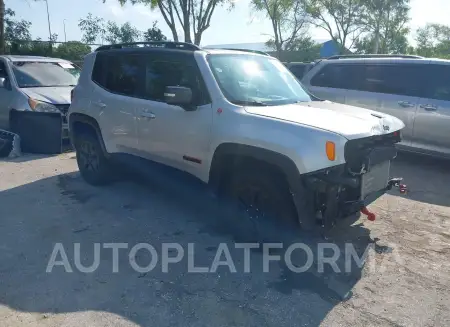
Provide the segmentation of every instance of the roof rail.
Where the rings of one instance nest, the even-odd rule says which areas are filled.
[[[207,47],[203,49],[207,49],[223,50],[238,51],[253,53],[262,55],[266,56],[270,56],[269,54],[263,51],[247,49],[229,48],[209,48]]]
[[[101,46],[95,50],[95,52],[114,49],[119,49],[137,47],[141,46],[142,47],[147,47],[166,48],[171,49],[190,50],[194,51],[197,50],[201,50],[201,48],[194,44],[183,42],[159,41],[154,41],[152,42],[137,42],[125,43],[106,45]]]
[[[421,59],[424,57],[413,55],[393,54],[356,54],[354,55],[336,55],[326,58],[327,60],[332,59],[330,60],[337,59],[343,59],[362,58],[404,58],[417,59]]]

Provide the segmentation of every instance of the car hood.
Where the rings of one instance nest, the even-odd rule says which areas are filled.
[[[22,88],[21,91],[31,98],[36,100],[54,104],[70,104],[70,93],[73,87],[34,87],[32,88]]]
[[[277,106],[255,107],[246,107],[245,110],[249,113],[301,124],[325,130],[339,134],[348,139],[353,139],[391,133],[400,130],[405,126],[403,122],[397,118],[389,115],[374,111],[357,107],[335,103],[328,101],[315,101],[311,102]]]

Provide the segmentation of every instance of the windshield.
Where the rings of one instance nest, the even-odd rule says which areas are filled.
[[[14,62],[13,66],[13,70],[17,83],[20,88],[33,87],[52,87],[75,86],[77,83],[80,73],[80,69],[70,63],[58,62]]]
[[[225,97],[232,103],[240,105],[268,106],[312,101],[311,99],[297,80],[283,64],[274,58],[253,55],[229,54],[208,55],[208,61],[214,75]]]

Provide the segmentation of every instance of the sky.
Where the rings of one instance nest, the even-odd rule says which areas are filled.
[[[153,11],[142,5],[130,5],[120,6],[117,0],[106,0],[106,4],[101,0],[48,0],[52,33],[58,33],[58,41],[64,41],[64,25],[65,25],[67,40],[80,40],[82,35],[78,27],[78,21],[91,13],[96,16],[122,24],[128,21],[140,30],[146,30],[152,26],[153,21],[157,21],[159,27],[167,37],[172,38],[172,34],[166,25],[162,16],[157,10]],[[235,6],[232,11],[227,7],[217,8],[213,16],[211,26],[203,35],[201,43],[204,47],[208,45],[265,42],[271,37],[271,23],[262,13],[258,13],[251,9],[250,0],[234,0]],[[412,30],[429,23],[449,24],[450,0],[411,0],[410,25]],[[5,0],[6,7],[16,11],[16,19],[24,19],[32,22],[32,37],[37,38],[48,39],[48,25],[45,1],[36,2],[32,0]],[[329,40],[328,34],[321,29],[310,29],[311,36],[317,40]],[[183,34],[179,33],[181,39]]]

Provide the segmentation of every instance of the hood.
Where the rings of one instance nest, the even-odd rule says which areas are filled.
[[[249,113],[278,119],[306,125],[336,133],[341,135],[348,139],[353,139],[391,133],[400,130],[405,126],[401,120],[392,116],[378,112],[362,108],[325,101],[314,101],[312,102],[302,103],[278,106],[256,107],[246,107],[245,110]]]
[[[21,88],[21,91],[31,98],[36,100],[45,102],[53,104],[71,104],[70,98],[71,100],[70,93],[73,87],[34,87],[30,88]]]

